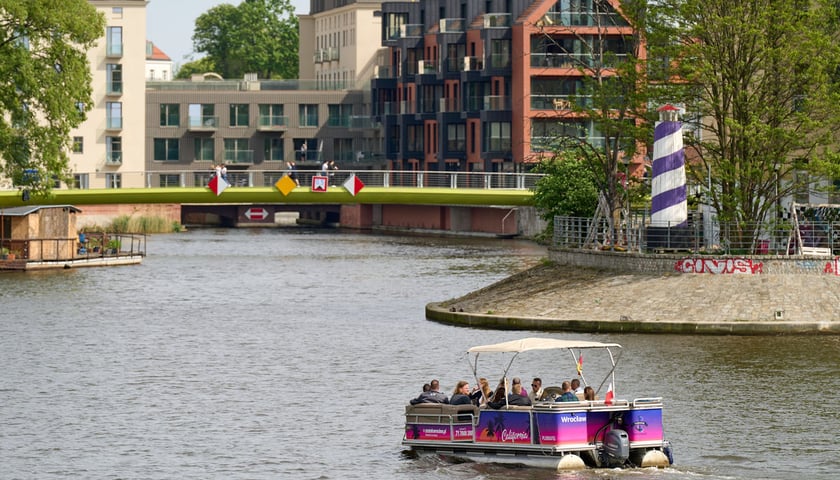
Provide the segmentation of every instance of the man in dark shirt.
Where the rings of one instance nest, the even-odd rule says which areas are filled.
[[[448,404],[449,402],[448,397],[439,391],[439,381],[437,379],[430,381],[430,390],[422,393],[415,399],[410,400],[410,404],[415,405],[421,403],[435,403]]]

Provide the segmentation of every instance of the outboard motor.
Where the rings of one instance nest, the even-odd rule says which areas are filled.
[[[612,429],[606,433],[603,443],[601,454],[600,462],[602,466],[613,467],[620,467],[624,465],[628,459],[630,454],[629,439],[627,432],[620,429]]]

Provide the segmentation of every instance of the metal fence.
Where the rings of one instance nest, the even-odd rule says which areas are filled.
[[[840,253],[840,222],[805,222],[794,225],[790,222],[744,224],[720,222],[714,216],[692,215],[686,225],[651,225],[649,215],[645,212],[629,216],[612,230],[606,218],[600,219],[558,216],[554,218],[553,245],[570,248],[592,249],[617,247],[631,251],[647,253],[660,252],[685,252],[736,255],[832,255]]]

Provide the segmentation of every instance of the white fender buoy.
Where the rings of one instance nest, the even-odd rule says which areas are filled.
[[[641,467],[652,467],[663,468],[668,467],[670,463],[666,455],[663,451],[659,450],[648,450],[644,455],[641,463]]]
[[[572,454],[566,454],[559,461],[556,469],[558,472],[570,470],[581,470],[587,468],[584,462],[579,456]]]

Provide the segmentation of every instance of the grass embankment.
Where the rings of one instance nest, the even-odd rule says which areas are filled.
[[[84,227],[80,230],[86,233],[90,232],[109,233],[139,233],[143,234],[180,232],[184,230],[183,226],[177,221],[172,221],[163,217],[149,216],[137,216],[123,215],[113,219],[109,225],[102,226],[94,225]]]

